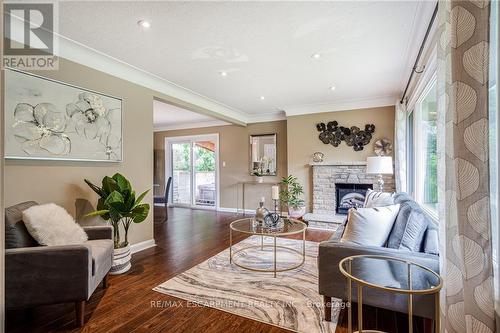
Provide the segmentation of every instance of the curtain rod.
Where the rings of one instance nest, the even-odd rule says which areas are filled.
[[[402,97],[400,101],[402,105],[405,97],[414,74],[415,73],[419,74],[423,72],[423,70],[421,71],[417,71],[417,66],[421,56],[424,48],[431,29],[436,17],[438,8],[438,4],[436,4],[432,17],[428,26],[423,40],[418,53],[413,67],[409,78],[407,83]]]

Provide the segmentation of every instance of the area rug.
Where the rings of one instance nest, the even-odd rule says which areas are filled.
[[[331,323],[323,320],[323,301],[322,296],[318,294],[318,272],[317,265],[318,243],[312,242],[306,242],[306,256],[304,265],[291,271],[276,273],[278,277],[274,278],[272,273],[267,273],[250,271],[229,263],[229,248],[223,251],[200,264],[157,286],[153,290],[199,304],[211,307],[241,316],[297,332],[334,332],[337,322],[342,303],[338,300],[334,300]],[[273,262],[273,247],[265,247],[263,251],[255,249],[244,250],[235,256],[237,262],[256,268],[272,268]],[[294,252],[278,248],[277,256],[279,264],[278,269],[284,265],[296,263],[300,260],[300,256]],[[277,244],[293,248],[302,252],[302,240],[278,238]],[[233,250],[241,249],[250,245],[258,245],[262,242],[260,236],[252,236],[233,246]],[[265,244],[272,245],[272,238],[265,238]]]

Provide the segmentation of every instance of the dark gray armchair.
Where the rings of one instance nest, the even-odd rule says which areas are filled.
[[[340,243],[347,221],[337,230],[330,240],[320,243],[318,257],[319,281],[319,293],[324,296],[325,306],[325,320],[331,320],[331,298],[333,297],[347,301],[347,281],[344,275],[339,271],[339,262],[346,257],[357,255],[383,255],[411,261],[431,269],[439,274],[439,260],[437,234],[437,225],[431,220],[427,218],[425,228],[417,243],[413,244],[415,250],[410,250],[401,245],[397,248],[369,246],[362,246],[352,243]],[[407,296],[403,294],[393,294],[369,288],[363,288],[363,304],[399,312],[407,313]],[[412,228],[407,226],[407,222],[413,211],[422,214],[421,207],[404,193],[395,195],[395,202],[400,204],[401,208],[391,233],[393,239]],[[388,265],[377,265],[377,267],[366,267],[367,271],[374,275],[369,279],[388,286],[398,279],[398,275],[408,273],[398,271],[399,265],[395,267]],[[426,295],[424,296],[414,296],[413,307],[414,315],[434,320],[435,310],[434,295]],[[427,283],[414,278],[413,285]],[[357,294],[353,291],[353,302],[357,302]],[[356,290],[356,285],[353,281],[353,290]]]
[[[48,304],[74,302],[75,306],[77,325],[82,326],[84,322],[85,301],[88,300],[101,281],[106,289],[106,278],[112,264],[113,254],[112,227],[108,226],[101,226],[83,227],[88,236],[88,241],[83,244],[60,246],[39,246],[28,232],[22,220],[22,211],[38,203],[31,201],[6,208],[5,217],[6,240],[5,267],[6,308],[25,308]]]

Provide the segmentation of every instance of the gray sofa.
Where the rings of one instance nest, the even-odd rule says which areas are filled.
[[[380,255],[389,256],[411,261],[430,268],[439,274],[438,227],[432,219],[427,216],[420,206],[405,193],[396,193],[393,200],[400,205],[400,210],[390,234],[387,242],[384,247],[362,246],[352,243],[340,242],[347,221],[337,230],[330,240],[320,243],[318,258],[319,280],[319,293],[324,296],[325,306],[325,320],[331,321],[331,297],[347,300],[347,281],[344,275],[339,271],[339,262],[344,258],[355,255]],[[380,291],[372,288],[363,288],[363,304],[399,312],[407,313],[407,296],[403,294],[397,294]],[[403,272],[398,269],[399,265],[380,265],[376,267],[366,267],[366,271],[373,275],[369,279],[387,286],[397,280],[399,275],[407,274],[406,270]],[[434,295],[423,295],[413,297],[413,314],[425,318],[434,319],[435,309]],[[353,302],[357,302],[356,285],[353,281]],[[413,284],[426,283],[428,281],[420,281],[413,276]]]
[[[25,308],[48,304],[75,302],[76,320],[78,326],[82,326],[84,322],[85,301],[88,300],[101,281],[106,289],[106,278],[112,264],[113,254],[112,227],[108,226],[83,227],[88,236],[88,241],[83,244],[60,246],[40,246],[29,234],[22,220],[22,211],[38,203],[30,201],[6,208],[5,215],[5,242],[6,246],[5,261],[5,302],[7,308]]]

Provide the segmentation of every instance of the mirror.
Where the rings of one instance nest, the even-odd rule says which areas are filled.
[[[262,135],[250,135],[250,174],[260,176],[275,176],[277,172],[277,134],[264,134]]]

